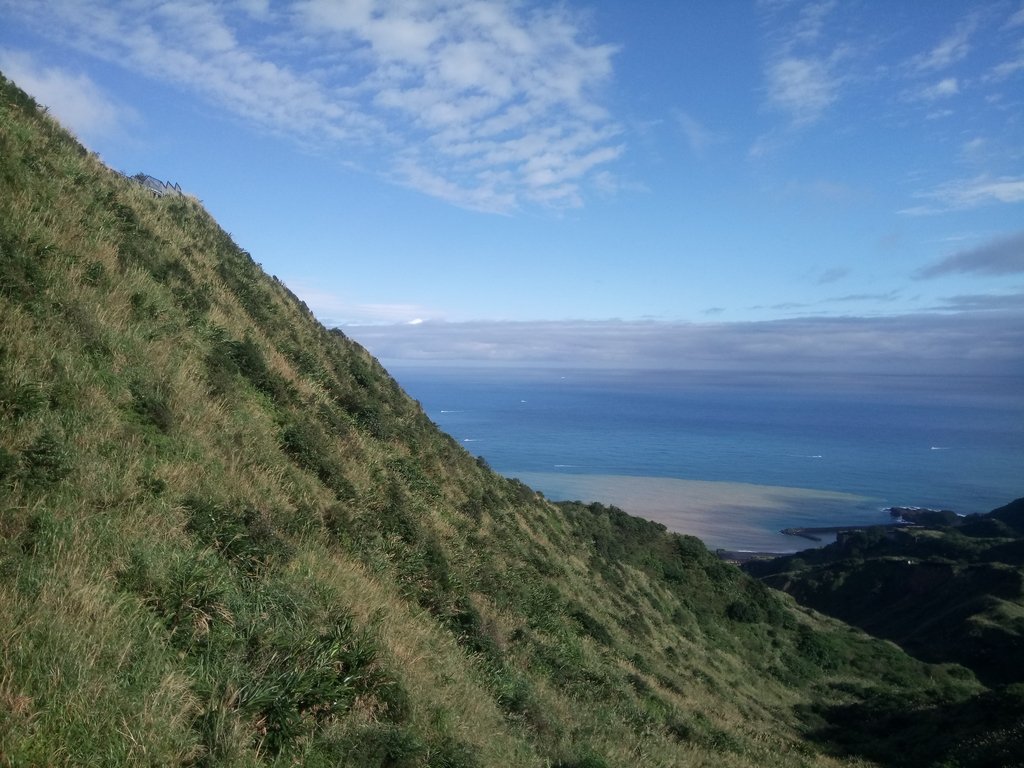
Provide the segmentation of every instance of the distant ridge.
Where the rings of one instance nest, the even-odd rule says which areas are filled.
[[[901,518],[895,525],[856,530],[842,535],[834,545],[768,561],[746,563],[746,570],[761,577],[768,584],[788,592],[805,605],[847,621],[881,637],[893,640],[915,656],[930,662],[955,662],[971,668],[980,679],[994,686],[1024,682],[1024,668],[1017,662],[1024,657],[1024,532],[1018,527],[1024,519],[1024,499],[1018,499],[985,515],[957,516],[954,512],[894,507],[892,514]]]
[[[1024,536],[1024,497],[994,510],[990,513],[989,517],[1000,521],[1011,527],[1019,536]]]

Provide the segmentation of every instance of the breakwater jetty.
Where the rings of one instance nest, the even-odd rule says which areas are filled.
[[[879,527],[904,527],[909,526],[932,527],[943,527],[959,525],[962,518],[957,513],[947,510],[938,510],[920,507],[903,507],[895,506],[888,509],[893,522],[868,525],[861,524],[819,527],[791,527],[780,530],[782,534],[804,538],[819,543],[822,536],[869,529]]]
[[[869,527],[874,527],[876,526],[853,525],[848,525],[844,526],[814,527],[796,527],[781,529],[781,533],[787,535],[800,537],[817,542],[821,542],[821,536],[831,534],[837,534],[841,532],[859,530]]]

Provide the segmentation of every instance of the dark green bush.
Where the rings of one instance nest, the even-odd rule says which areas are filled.
[[[568,615],[573,619],[578,622],[585,633],[601,644],[609,647],[613,645],[613,639],[605,626],[585,610],[582,605],[576,604],[571,605]]]
[[[39,385],[33,382],[18,382],[5,372],[0,369],[0,419],[7,418],[18,421],[44,408],[47,404],[48,400],[45,390]],[[0,353],[0,361],[4,357]]]
[[[796,650],[801,657],[815,666],[825,670],[832,670],[838,667],[842,657],[839,650],[830,636],[826,636],[823,632],[814,631],[805,625],[800,625],[797,632]]]
[[[288,421],[282,426],[280,434],[281,447],[297,466],[312,473],[342,501],[355,498],[355,489],[345,476],[344,468],[320,423],[306,417],[298,417]]]
[[[628,673],[626,676],[626,680],[638,695],[646,695],[651,693],[651,687],[643,677],[634,673]]]
[[[225,234],[226,241],[220,244],[221,261],[217,264],[217,273],[237,299],[240,305],[256,324],[267,329],[276,329],[280,324],[279,309],[272,293],[260,283],[261,274],[249,254],[237,248]]]
[[[174,425],[174,415],[170,404],[168,392],[164,386],[156,383],[136,379],[130,386],[133,402],[133,410],[143,421],[157,428],[160,432],[168,433]]]
[[[183,503],[189,513],[187,529],[202,544],[211,548],[244,573],[255,575],[274,564],[287,561],[292,553],[292,546],[281,538],[270,523],[266,512],[247,506],[236,508],[222,505],[197,497],[188,497]]]
[[[212,393],[218,395],[231,394],[237,376],[244,377],[258,391],[268,396],[276,403],[283,406],[294,404],[296,397],[292,387],[284,378],[269,368],[259,346],[249,336],[241,341],[233,340],[221,329],[213,329],[211,347],[206,356],[207,380]]]
[[[607,763],[604,759],[592,754],[588,754],[580,758],[563,761],[554,764],[553,768],[609,768]]]
[[[110,359],[112,352],[112,344],[116,343],[107,326],[97,318],[95,307],[79,303],[75,303],[64,307],[61,317],[68,330],[78,338],[83,349],[94,363],[102,363]]]
[[[429,744],[429,768],[477,768],[482,765],[472,747],[448,735]]]
[[[729,604],[726,609],[726,616],[731,620],[742,623],[755,623],[762,620],[762,613],[757,606],[747,601],[738,600]]]
[[[7,237],[0,229],[0,295],[15,302],[30,304],[39,299],[46,290],[47,272],[44,266],[53,252],[52,246],[40,243],[26,245],[17,241],[12,237]]]
[[[269,368],[259,347],[251,338],[247,337],[241,341],[229,342],[227,353],[234,362],[239,373],[247,379],[259,391],[265,394],[281,405],[286,405],[294,402],[294,393],[290,385],[278,374]]]
[[[337,751],[343,765],[353,768],[417,768],[422,764],[420,759],[426,755],[426,746],[420,738],[408,728],[391,724],[374,723],[363,727],[353,732],[340,744]]]
[[[618,619],[619,625],[634,637],[639,638],[648,637],[651,633],[651,627],[649,622],[641,611],[632,611],[627,615]]]
[[[486,631],[478,611],[467,596],[461,595],[452,602],[452,607],[443,618],[448,628],[455,636],[457,642],[474,654],[479,654],[491,663],[497,664],[501,663],[501,654],[495,639]]]
[[[527,720],[534,722],[542,720],[544,716],[539,710],[531,683],[526,677],[513,668],[505,666],[491,667],[491,675],[490,686],[499,707],[506,713],[516,716],[525,716]]]
[[[252,713],[260,724],[263,745],[274,754],[290,748],[314,723],[349,709],[356,696],[355,674],[363,664],[352,664],[350,624],[340,624],[299,644],[291,644],[265,649],[250,661],[250,678],[239,689],[239,708]]]
[[[207,552],[185,554],[176,558],[169,567],[165,580],[157,587],[151,583],[145,564],[133,563],[131,569],[123,576],[123,583],[145,594],[152,592],[158,613],[163,617],[174,641],[179,647],[186,648],[206,640],[214,623],[234,621],[228,605],[231,586],[223,565]]]
[[[6,484],[10,481],[13,481],[16,476],[19,462],[18,455],[9,451],[0,445],[0,484]]]
[[[93,260],[87,266],[83,274],[83,281],[87,284],[96,287],[105,286],[108,281],[108,277],[106,268],[102,262]]]
[[[69,474],[72,464],[71,453],[62,434],[54,429],[45,429],[21,454],[21,473],[27,484],[41,485],[59,481]]]
[[[678,718],[669,718],[665,724],[665,729],[674,740],[678,742],[691,742],[695,740],[696,736],[694,729],[685,722]]]

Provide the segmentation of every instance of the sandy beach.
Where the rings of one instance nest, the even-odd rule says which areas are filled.
[[[548,473],[523,473],[517,477],[553,500],[597,501],[617,506],[632,514],[662,523],[675,532],[698,536],[709,548],[763,552],[793,552],[812,546],[812,542],[779,533],[781,528],[850,524],[886,523],[887,516],[869,498],[852,494],[800,488],[655,477]]]

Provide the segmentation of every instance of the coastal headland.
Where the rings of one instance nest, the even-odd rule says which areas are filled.
[[[780,534],[799,537],[818,542],[822,540],[821,536],[866,529],[871,527],[886,526],[896,527],[909,525],[926,527],[933,526],[948,526],[955,525],[963,518],[951,510],[939,510],[922,507],[893,506],[886,510],[892,518],[891,522],[871,525],[849,525],[814,527],[790,527],[781,529]]]

